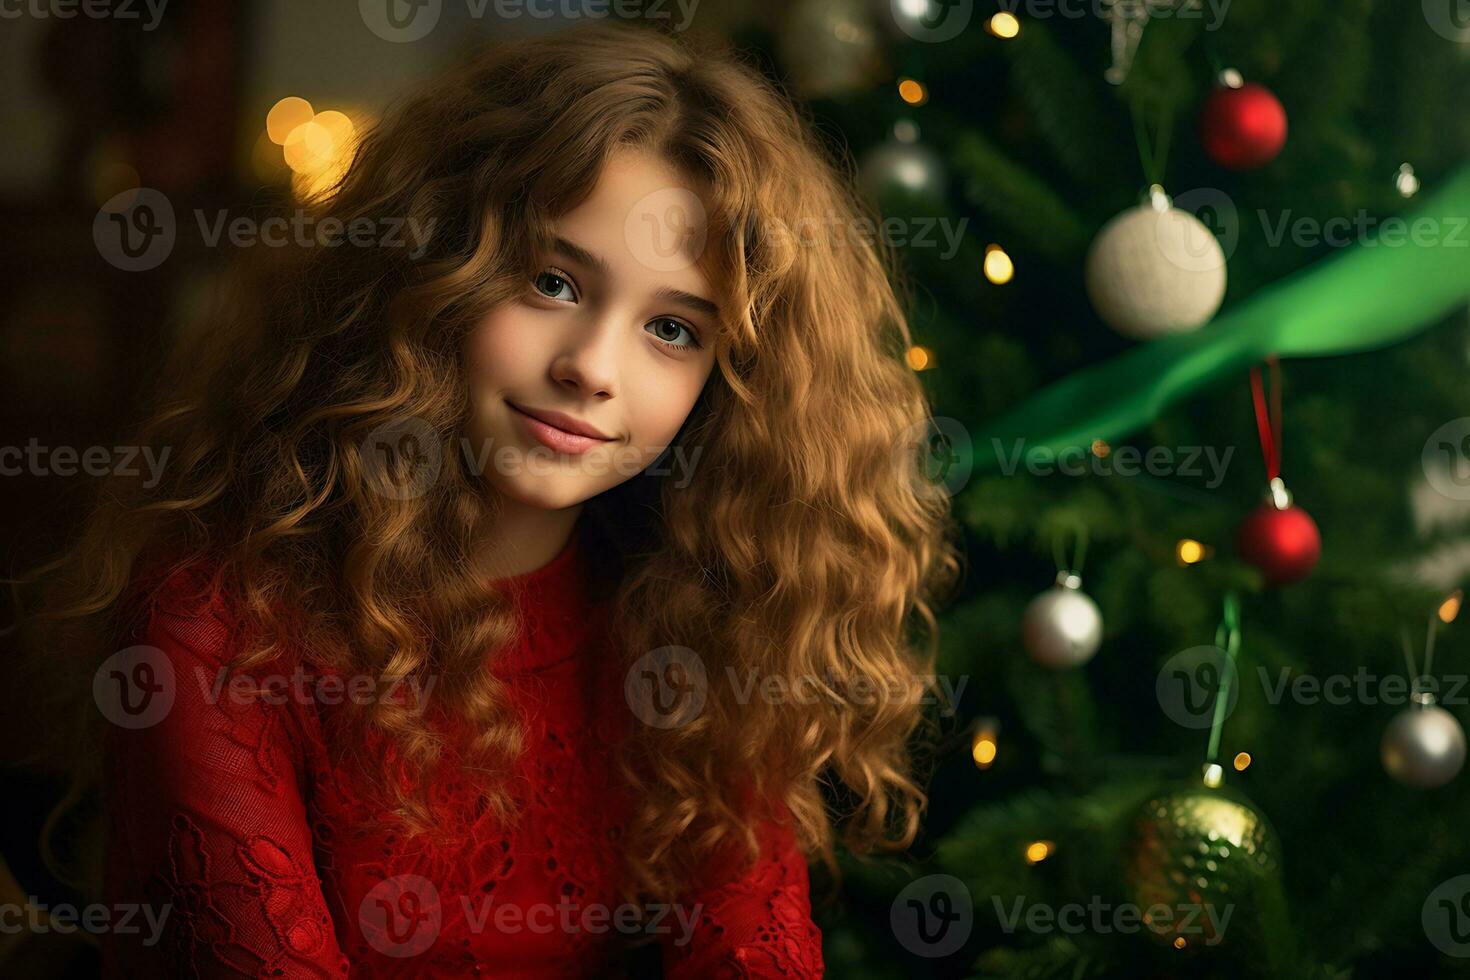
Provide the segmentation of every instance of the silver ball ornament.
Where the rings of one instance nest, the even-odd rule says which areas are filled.
[[[1102,636],[1102,616],[1099,608],[1093,599],[1081,590],[1081,576],[1068,572],[1059,573],[1056,585],[1035,597],[1027,606],[1023,619],[1023,642],[1029,656],[1040,665],[1055,670],[1074,667],[1089,661],[1100,647]]]
[[[1421,789],[1436,788],[1449,782],[1461,771],[1466,757],[1466,736],[1458,720],[1449,712],[1433,703],[1433,696],[1426,693],[1415,693],[1416,703],[1398,714],[1386,728],[1381,744],[1382,764],[1390,776],[1404,785]]]
[[[875,202],[880,201],[883,195],[894,189],[910,194],[921,194],[943,198],[947,190],[948,178],[944,162],[937,152],[921,142],[894,138],[875,145],[864,154],[859,165],[859,180],[865,194]]]

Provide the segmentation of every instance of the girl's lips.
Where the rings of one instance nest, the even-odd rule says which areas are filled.
[[[608,441],[575,434],[548,424],[521,411],[512,403],[506,402],[512,411],[533,438],[554,451],[572,455],[580,455]]]

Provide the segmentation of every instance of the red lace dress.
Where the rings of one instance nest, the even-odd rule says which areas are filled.
[[[509,580],[528,627],[517,646],[491,665],[509,683],[527,724],[527,746],[512,783],[526,807],[514,834],[506,835],[473,808],[459,781],[447,774],[434,787],[454,815],[448,843],[404,840],[392,830],[363,832],[373,816],[353,767],[333,764],[324,738],[334,710],[352,693],[320,673],[249,671],[278,696],[251,697],[220,672],[232,654],[227,608],[218,599],[207,609],[189,609],[174,589],[163,589],[125,669],[110,672],[129,714],[108,733],[106,902],[144,904],[161,925],[105,934],[103,974],[114,977],[594,977],[621,976],[629,959],[616,945],[619,935],[656,935],[651,951],[669,978],[821,977],[821,934],[810,918],[807,866],[783,809],[762,825],[762,858],[738,876],[712,870],[700,892],[636,920],[614,893],[615,860],[627,803],[613,782],[609,748],[632,721],[605,639],[605,607],[589,599],[586,543],[575,532],[564,551],[543,568]]]

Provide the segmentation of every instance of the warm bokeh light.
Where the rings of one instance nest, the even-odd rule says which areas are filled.
[[[925,347],[916,345],[909,348],[906,353],[906,360],[911,370],[920,371],[930,369],[935,366],[932,351]]]
[[[987,28],[994,36],[1004,39],[1014,38],[1018,35],[1020,28],[1019,20],[1012,14],[1008,12],[998,12],[991,17],[987,23]]]
[[[1241,751],[1234,758],[1234,768],[1238,771],[1243,771],[1248,768],[1251,763],[1252,758],[1248,752]]]
[[[1100,459],[1106,458],[1110,454],[1111,450],[1110,446],[1105,440],[1099,439],[1095,439],[1090,446],[1091,451],[1093,455]]]
[[[904,78],[899,82],[898,89],[900,97],[907,103],[911,105],[921,105],[928,101],[927,90],[923,84],[911,78]]]
[[[308,174],[321,169],[330,162],[334,154],[335,143],[331,134],[327,129],[313,119],[299,125],[288,136],[283,149],[285,161],[296,173]]]
[[[355,135],[355,127],[351,119],[345,114],[336,110],[326,110],[316,115],[313,121],[324,129],[330,136],[335,146],[342,147],[350,146]]]
[[[267,114],[266,129],[271,140],[278,145],[284,146],[291,133],[297,128],[313,118],[314,110],[307,100],[292,95],[278,101]]]
[[[1457,617],[1461,607],[1463,598],[1463,590],[1457,590],[1442,602],[1438,610],[1438,616],[1443,623],[1450,623]]]
[[[972,757],[977,767],[981,769],[989,768],[994,762],[998,753],[997,731],[995,725],[990,722],[982,722],[976,730],[972,744]]]
[[[1048,858],[1055,850],[1054,842],[1043,840],[1028,843],[1025,852],[1025,856],[1028,863],[1033,865]]]
[[[984,273],[989,282],[1000,285],[1010,282],[1014,275],[1014,266],[1010,256],[998,245],[992,244],[987,246],[984,261]]]
[[[1179,562],[1184,565],[1194,564],[1204,559],[1206,553],[1205,546],[1199,541],[1186,538],[1179,541],[1176,546],[1176,554]]]
[[[264,179],[273,180],[281,176],[280,159],[290,170],[292,189],[298,199],[304,202],[312,201],[329,192],[347,171],[355,154],[361,126],[347,113],[337,110],[324,110],[297,122],[283,138],[278,161],[269,157],[266,146],[257,145],[252,160],[255,172]],[[280,124],[298,117],[291,115],[310,103],[298,99],[283,99],[272,112],[266,135],[274,142]]]

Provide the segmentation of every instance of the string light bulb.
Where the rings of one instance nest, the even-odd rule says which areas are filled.
[[[1055,850],[1055,842],[1047,840],[1037,840],[1028,844],[1025,849],[1025,858],[1028,864],[1035,865],[1049,857]]]
[[[1002,11],[993,15],[987,23],[987,30],[993,35],[1004,40],[1015,38],[1020,32],[1020,22],[1014,15],[1008,12]]]
[[[1186,538],[1179,540],[1176,545],[1176,557],[1181,565],[1189,565],[1197,563],[1209,557],[1212,550],[1202,543],[1194,539]]]
[[[985,276],[993,284],[1002,285],[1011,281],[1014,276],[1014,263],[1002,247],[997,244],[991,244],[986,247],[983,267]]]
[[[972,757],[977,768],[984,770],[993,765],[998,753],[998,725],[994,718],[981,718],[976,724],[972,745]]]
[[[906,360],[908,365],[912,370],[917,371],[932,369],[935,365],[933,353],[930,349],[919,345],[909,347],[906,353]]]
[[[898,90],[901,99],[910,105],[922,105],[928,101],[928,95],[926,87],[920,82],[911,78],[904,78],[899,81]]]

